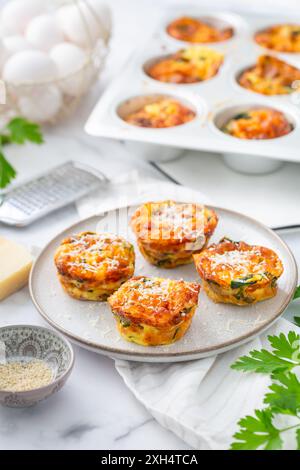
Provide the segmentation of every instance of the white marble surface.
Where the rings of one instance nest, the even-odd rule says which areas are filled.
[[[21,410],[0,408],[0,449],[178,449],[188,449],[187,445],[171,433],[163,428],[150,416],[129,391],[116,371],[112,360],[83,350],[76,347],[76,363],[74,371],[65,388],[57,395],[31,409]],[[115,35],[106,73],[101,82],[92,92],[73,118],[58,127],[46,130],[46,144],[41,147],[27,146],[23,148],[10,147],[7,152],[11,161],[19,171],[19,180],[68,159],[78,159],[100,168],[109,176],[119,174],[137,167],[141,172],[150,176],[155,176],[155,170],[127,153],[123,143],[91,138],[84,134],[82,127],[95,101],[101,91],[128,56],[141,33],[145,33],[161,4],[161,0],[131,0],[129,9],[128,3],[123,0],[109,0],[114,11],[115,27]],[[22,242],[30,246],[42,246],[59,231],[76,221],[78,217],[75,207],[71,206],[58,212],[27,228],[15,229],[0,225],[0,234]],[[0,303],[0,326],[12,323],[23,323],[44,324],[31,303],[27,288]],[[300,266],[300,234],[295,233],[286,235],[286,239],[292,248]],[[300,305],[297,309],[300,315]]]

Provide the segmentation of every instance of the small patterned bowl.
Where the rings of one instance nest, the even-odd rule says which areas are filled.
[[[38,326],[26,325],[19,325],[15,326],[6,326],[0,328],[0,364],[8,362],[35,359],[45,361],[53,371],[53,378],[51,382],[45,386],[28,391],[14,392],[0,390],[0,404],[6,406],[19,408],[31,406],[49,397],[61,389],[66,382],[72,370],[74,363],[74,354],[73,349],[69,342],[59,334],[52,330]]]

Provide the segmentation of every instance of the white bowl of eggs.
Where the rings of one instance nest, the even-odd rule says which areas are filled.
[[[6,105],[5,110],[10,117],[15,114],[21,115],[30,120],[40,123],[54,123],[71,112],[96,80],[104,64],[111,32],[111,12],[102,0],[8,0],[0,12],[0,78],[4,81],[6,89]]]

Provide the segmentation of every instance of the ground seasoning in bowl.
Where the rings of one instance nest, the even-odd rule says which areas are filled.
[[[38,360],[25,361],[27,362],[21,361],[9,362],[4,364],[0,364],[0,391],[20,392],[32,390],[48,385],[53,379],[53,371],[46,362]]]
[[[66,339],[53,330],[35,325],[9,325],[0,328],[0,405],[11,407],[27,407],[32,406],[46,399],[55,394],[63,387],[71,373],[74,362],[74,355],[72,347]]]

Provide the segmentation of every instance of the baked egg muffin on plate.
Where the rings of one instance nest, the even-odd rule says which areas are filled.
[[[285,95],[297,91],[293,87],[294,82],[300,80],[300,70],[297,68],[276,57],[269,55],[262,55],[257,60],[256,64],[243,71],[238,78],[238,82],[242,87],[264,95]]]
[[[257,302],[272,298],[277,294],[277,281],[283,272],[283,265],[276,253],[272,250],[262,246],[250,245],[242,241],[236,242],[224,238],[217,244],[212,245],[201,253],[194,255],[194,261],[198,272],[202,280],[202,284],[203,288],[209,297],[216,303],[227,303],[242,306],[248,306]]]
[[[293,53],[300,53],[300,24],[276,24],[278,25],[273,25],[262,30],[257,32],[254,37],[255,41],[261,46],[272,50],[280,52]]]
[[[201,19],[188,16],[183,16],[171,22],[167,27],[167,33],[175,39],[192,43],[208,43],[219,42],[230,39],[234,34],[233,28],[229,26],[221,27],[214,26],[208,19],[206,21]]]
[[[79,300],[84,300],[101,301],[105,300],[126,281],[134,274],[135,264],[135,255],[133,245],[128,242],[123,238],[115,235],[103,233],[89,232],[82,232],[76,235],[72,235],[66,238],[62,241],[55,254],[54,259],[59,280],[65,291],[72,297]]]
[[[154,265],[165,268],[173,268],[177,266],[191,263],[193,260],[192,255],[198,252],[205,247],[213,233],[218,223],[218,217],[214,210],[199,204],[191,203],[182,203],[169,200],[170,201],[149,202],[139,207],[131,218],[131,227],[137,238],[137,243],[141,253],[147,261]]]
[[[207,80],[215,76],[218,72],[224,60],[224,55],[216,50],[210,48],[199,46],[193,46],[193,47],[182,49],[170,55],[161,58],[145,69],[146,73],[152,78],[162,82],[178,84],[188,84],[200,82]]]
[[[117,322],[117,327],[122,337],[128,341],[144,346],[152,346],[167,345],[173,343],[183,337],[190,325],[198,303],[198,297],[200,289],[200,285],[196,283],[179,280],[173,280],[155,277],[149,277],[139,276],[132,278],[121,286],[108,300],[109,304]]]

